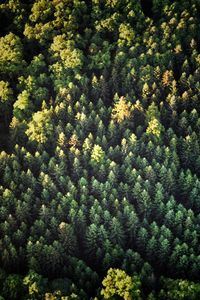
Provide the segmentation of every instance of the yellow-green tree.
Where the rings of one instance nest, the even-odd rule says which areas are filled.
[[[148,123],[148,128],[147,126],[146,132],[147,134],[151,134],[158,138],[159,138],[162,131],[163,127],[159,121],[159,120],[155,118],[153,119]]]
[[[10,33],[5,36],[0,38],[0,74],[2,74],[8,76],[9,78],[13,75],[19,74],[23,69],[25,65],[25,61],[23,59],[22,44],[20,38],[16,35],[12,33]]]
[[[104,158],[104,152],[101,147],[102,146],[96,145],[95,144],[92,150],[91,157],[92,161],[99,162]]]
[[[0,81],[0,115],[1,113],[3,117],[4,115],[4,119],[7,126],[8,121],[8,117],[10,113],[12,106],[13,96],[13,92],[11,88],[9,86],[9,82],[5,81]]]
[[[22,120],[29,118],[31,114],[33,109],[33,105],[30,99],[30,95],[28,91],[26,90],[25,90],[20,94],[18,95],[17,100],[14,104],[13,107],[13,113],[14,117],[15,117],[20,121],[24,121]]]
[[[28,136],[30,141],[35,141],[42,144],[46,143],[50,138],[50,141],[53,133],[53,126],[52,117],[53,113],[52,109],[48,110],[49,109],[44,109],[41,111],[39,111],[33,114],[32,120],[28,123],[28,128],[26,131],[27,136]]]
[[[159,299],[178,300],[196,300],[200,298],[200,287],[199,283],[195,283],[191,281],[180,279],[175,279],[177,280],[171,279],[165,279],[164,282],[164,290],[163,288],[160,292]]]
[[[163,130],[163,126],[160,121],[160,113],[158,109],[158,108],[154,102],[152,102],[152,103],[148,108],[146,112],[146,119],[148,123],[148,125],[146,131],[147,134],[150,134],[156,137],[157,138],[159,138]]]
[[[104,279],[102,283],[104,287],[101,291],[101,295],[106,299],[112,299],[113,295],[117,295],[121,297],[126,300],[140,300],[141,298],[141,293],[140,289],[141,283],[138,277],[137,276],[131,277],[127,275],[125,271],[118,269],[110,268],[107,273],[107,275]]]

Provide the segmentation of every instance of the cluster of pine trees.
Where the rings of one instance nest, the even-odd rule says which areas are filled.
[[[1,30],[0,35],[0,257],[0,300],[41,299],[49,300],[62,299],[110,299],[114,296],[126,299],[171,300],[198,300],[200,295],[200,182],[200,45],[199,0],[154,0],[150,1],[134,0],[7,0],[0,3]]]

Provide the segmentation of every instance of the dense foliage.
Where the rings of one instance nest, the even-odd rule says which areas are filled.
[[[1,31],[0,36],[0,241],[0,299],[10,300],[33,299],[107,299],[112,298],[161,300],[200,299],[200,199],[200,45],[199,0],[89,0],[6,0],[0,2]]]

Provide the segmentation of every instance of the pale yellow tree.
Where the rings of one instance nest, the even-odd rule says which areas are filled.
[[[131,115],[131,105],[130,103],[126,101],[125,97],[121,96],[119,99],[115,104],[112,110],[112,119],[118,123],[120,123],[127,119],[129,119]]]

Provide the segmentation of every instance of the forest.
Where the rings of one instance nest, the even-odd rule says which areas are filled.
[[[200,300],[200,24],[199,20],[200,0],[4,0],[0,0],[0,224],[0,300],[87,300],[114,299],[137,300]]]

